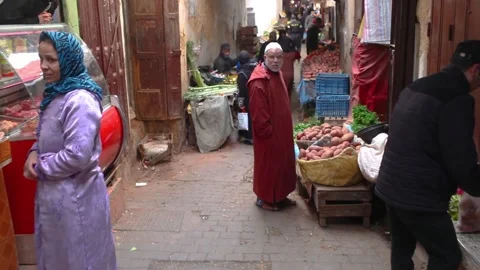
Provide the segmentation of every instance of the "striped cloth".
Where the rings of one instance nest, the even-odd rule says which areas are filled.
[[[391,36],[392,7],[392,0],[365,0],[364,6],[365,10],[365,19],[363,32],[362,39],[362,43],[386,44],[390,44]]]

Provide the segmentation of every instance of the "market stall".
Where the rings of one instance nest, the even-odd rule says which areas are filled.
[[[190,144],[195,144],[201,153],[205,153],[217,150],[224,144],[235,129],[235,103],[238,92],[236,81],[237,75],[234,70],[228,74],[220,74],[207,68],[199,69],[196,63],[196,58],[199,52],[199,48],[190,41],[187,44],[187,61],[190,72],[191,82],[190,86],[184,97],[188,115],[189,137]]]
[[[48,25],[38,25],[0,26],[0,62],[1,68],[0,91],[0,135],[7,137],[11,141],[12,157],[12,162],[4,168],[5,183],[10,205],[15,235],[30,235],[34,233],[34,201],[36,182],[28,180],[23,177],[23,166],[29,150],[35,141],[35,135],[38,122],[38,109],[42,98],[45,85],[40,65],[40,61],[37,50],[39,37],[42,31],[70,31],[65,24],[52,24]],[[109,94],[106,82],[99,65],[85,43],[80,39],[84,53],[85,64],[91,77],[102,87],[104,96],[103,103],[103,113],[100,132],[102,145],[102,152],[100,158],[100,165],[106,176],[107,185],[112,178],[113,174],[119,165],[121,153],[125,144],[125,118],[117,97]]]
[[[338,45],[333,43],[328,45],[319,45],[319,50],[315,51],[309,55],[303,60],[301,70],[301,81],[297,88],[297,92],[299,95],[300,102],[303,108],[305,118],[310,117],[314,114],[316,105],[315,105],[319,90],[319,86],[317,83],[317,77],[321,74],[342,74],[342,71],[340,67],[340,50]],[[349,88],[349,84],[345,87]],[[341,75],[344,77],[348,75]],[[347,89],[347,95],[349,90]]]
[[[369,111],[365,106],[358,106],[353,109],[355,118],[352,124],[336,121],[328,121],[323,123],[315,117],[303,122],[297,123],[294,130],[294,138],[296,142],[298,186],[301,195],[312,201],[317,211],[320,226],[327,226],[327,218],[336,217],[362,217],[364,226],[369,227],[371,223],[371,217],[375,220],[385,217],[385,206],[375,195],[373,191],[376,178],[375,169],[377,174],[382,155],[373,162],[366,167],[370,170],[365,171],[360,158],[375,145],[377,138],[387,137],[388,127],[385,123],[381,123],[377,114]]]

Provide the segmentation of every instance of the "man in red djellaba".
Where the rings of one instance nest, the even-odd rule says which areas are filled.
[[[265,48],[265,62],[257,66],[253,72],[248,83],[250,102],[250,115],[252,120],[254,147],[254,174],[253,189],[257,197],[256,205],[264,210],[277,211],[288,206],[295,205],[295,201],[286,198],[295,189],[296,179],[292,120],[289,95],[280,70],[283,63],[283,49],[277,42],[272,42]]]

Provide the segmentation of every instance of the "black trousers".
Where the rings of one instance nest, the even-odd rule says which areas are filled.
[[[302,38],[301,34],[294,34],[296,35],[292,35],[291,38],[295,46],[295,49],[300,52],[302,51]]]
[[[414,270],[414,265],[412,259],[416,246],[417,241],[423,246],[429,255],[428,270],[457,270],[461,262],[462,254],[457,239],[455,230],[451,219],[448,213],[439,213],[407,211],[391,207],[388,207],[390,221],[392,242],[391,257],[391,264],[392,270]]]

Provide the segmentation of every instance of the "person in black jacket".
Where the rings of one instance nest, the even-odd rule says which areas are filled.
[[[319,35],[321,31],[324,26],[324,24],[321,18],[316,18],[313,23],[307,31],[307,38],[306,40],[307,54],[313,53],[311,52],[318,50],[319,40]]]
[[[474,125],[474,99],[469,93],[480,86],[480,41],[464,41],[458,45],[449,66],[440,72],[418,80],[402,91],[391,117],[389,136],[376,185],[376,194],[386,202],[389,211],[392,241],[391,265],[393,270],[414,270],[414,265],[411,258],[414,253],[417,240],[425,248],[429,256],[429,269],[457,270],[462,257],[452,220],[447,211],[451,197],[459,187],[474,197],[480,197],[480,168],[473,137]]]
[[[237,61],[231,58],[230,57],[230,52],[231,46],[227,43],[225,43],[221,45],[221,47],[219,55],[215,60],[213,65],[215,70],[219,73],[226,74],[230,74],[231,70],[236,64]]]
[[[21,24],[40,24],[51,23],[53,15],[55,11],[58,6],[58,0],[4,0],[0,5],[0,25]]]
[[[239,106],[242,112],[249,112],[249,101],[248,88],[247,84],[250,77],[252,73],[256,66],[256,62],[250,58],[249,52],[245,51],[241,51],[238,58],[241,65],[238,73],[237,82],[237,86],[239,90]],[[252,127],[252,123],[249,115],[248,127],[248,131],[243,130],[238,132],[241,138],[244,143],[249,145],[253,144]]]
[[[275,31],[271,31],[269,35],[269,40],[263,43],[260,49],[258,57],[258,61],[262,63],[265,61],[264,56],[266,47],[272,42],[276,42],[277,40],[277,32]]]

